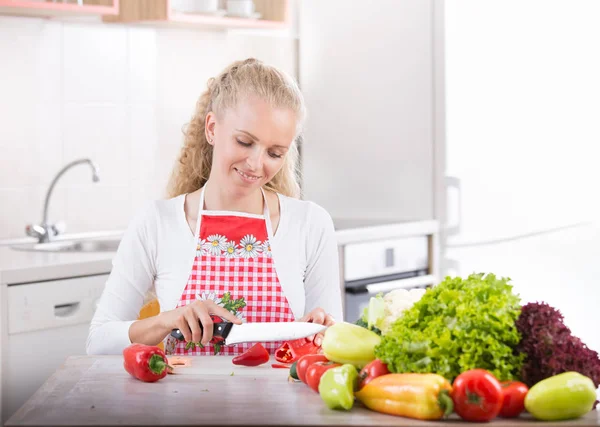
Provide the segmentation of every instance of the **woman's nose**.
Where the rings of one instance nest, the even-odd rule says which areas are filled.
[[[253,152],[250,156],[248,156],[246,161],[248,165],[251,170],[258,170],[262,168],[263,161],[262,158],[262,153],[258,150]]]

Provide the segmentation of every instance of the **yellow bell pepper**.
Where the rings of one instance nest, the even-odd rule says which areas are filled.
[[[339,322],[326,329],[322,342],[322,346],[323,352],[327,359],[334,362],[342,364],[351,364],[359,368],[363,367],[375,359],[375,348],[381,341],[381,337],[375,333],[365,328],[346,322]]]
[[[442,376],[435,374],[405,373],[398,374],[394,373],[380,376],[371,381],[359,391],[354,396],[368,408],[375,411],[393,415],[423,420],[437,420],[453,412],[453,404],[449,394],[452,389],[451,384]]]

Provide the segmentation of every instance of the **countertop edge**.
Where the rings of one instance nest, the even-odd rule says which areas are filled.
[[[72,263],[51,265],[36,266],[20,269],[0,271],[0,285],[10,285],[70,278],[110,273],[112,266],[112,258],[110,259],[100,259],[83,261],[79,260]]]
[[[115,252],[98,254],[91,258],[89,253],[83,257],[73,254],[69,254],[73,259],[66,262],[64,258],[59,261],[51,260],[40,262],[31,261],[31,265],[24,265],[21,258],[21,265],[14,267],[0,268],[0,285],[7,285],[53,280],[71,277],[85,276],[110,273]],[[336,230],[335,234],[338,247],[353,243],[392,238],[406,238],[418,236],[430,236],[438,234],[440,226],[438,220],[423,220],[419,221],[401,222],[395,224],[391,224]],[[122,231],[102,231],[59,236],[56,240],[73,240],[89,238],[109,237],[122,237]],[[0,251],[11,251],[10,244],[24,243],[24,239],[0,240]],[[29,252],[31,257],[41,256],[41,253]]]

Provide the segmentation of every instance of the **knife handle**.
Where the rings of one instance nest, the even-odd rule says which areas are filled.
[[[213,337],[221,337],[224,341],[231,330],[233,323],[231,322],[214,322],[213,325]],[[179,340],[184,340],[184,336],[179,329],[173,329],[170,335]],[[202,324],[203,323],[199,322],[201,331],[203,330]]]

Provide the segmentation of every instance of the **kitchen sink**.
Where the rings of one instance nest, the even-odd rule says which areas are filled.
[[[25,244],[12,246],[14,250],[29,251],[56,252],[116,252],[119,244],[119,240],[112,239],[114,240],[88,240],[66,241],[57,241],[45,243]]]

